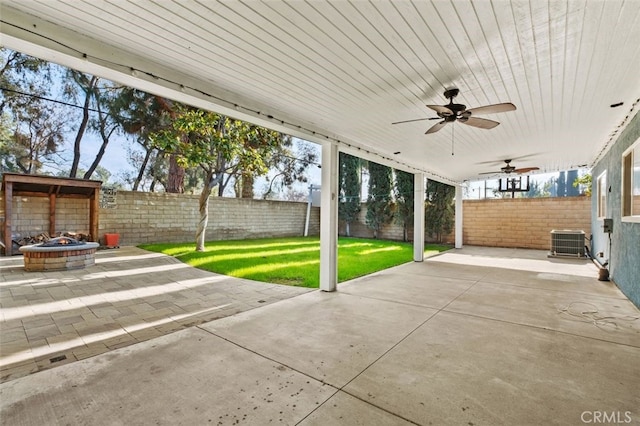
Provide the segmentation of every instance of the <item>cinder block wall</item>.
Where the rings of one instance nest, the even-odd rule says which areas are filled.
[[[12,228],[15,236],[32,236],[49,231],[49,197],[31,197],[13,196],[13,203]],[[57,197],[56,202],[56,221],[55,226],[56,232],[74,232],[89,233],[89,199]],[[0,191],[0,217],[4,218],[4,193]]]
[[[100,218],[99,229],[101,238],[107,233],[116,233],[120,235],[120,245],[127,245],[157,242],[179,242],[194,241],[200,215],[198,209],[199,202],[198,195],[118,191],[114,208],[100,209]],[[211,197],[209,201],[209,219],[206,234],[206,240],[222,240],[251,238],[301,236],[304,232],[307,207],[307,203]],[[319,235],[319,226],[320,218],[319,207],[311,208],[309,235]]]
[[[563,198],[532,198],[469,200],[463,201],[463,243],[469,245],[542,249],[550,249],[550,231],[556,229],[584,230],[588,237],[591,232],[591,197],[565,197]],[[353,237],[371,238],[374,232],[365,225],[366,204],[362,204],[362,208],[357,221],[351,224],[350,233]],[[381,229],[379,237],[384,239],[403,240],[402,228],[399,224],[392,222]],[[452,244],[455,240],[455,233],[442,237],[444,242]],[[339,230],[340,235],[346,235],[346,224],[340,221]],[[408,229],[409,241],[413,239],[413,226]],[[426,241],[434,241],[427,234]]]
[[[591,232],[591,197],[567,197],[562,198],[505,199],[493,200],[465,200],[463,204],[463,244],[486,246],[550,249],[550,231],[554,229],[584,230],[588,237]],[[118,191],[114,209],[100,209],[99,239],[106,233],[120,233],[120,245],[159,242],[182,242],[194,240],[199,215],[197,195]],[[303,235],[307,208],[307,203],[211,197],[209,204],[209,219],[206,240],[218,240]],[[13,230],[22,235],[32,235],[48,230],[48,199],[44,197],[14,197]],[[88,200],[61,197],[57,200],[56,231],[88,232]],[[374,232],[365,225],[366,207],[364,203],[358,221],[351,225],[351,235],[355,237],[371,238]],[[384,227],[378,238],[402,241],[402,227],[394,222]],[[309,235],[319,235],[320,208],[312,207]],[[0,192],[0,217],[4,216],[2,194]],[[339,235],[345,235],[345,224],[340,222]],[[454,242],[454,233],[445,237],[445,242]],[[410,226],[409,239],[414,238]]]
[[[63,198],[57,198],[56,205],[56,232],[77,232],[87,234],[90,232],[89,219],[90,200],[85,198]],[[48,199],[46,205],[48,214]]]
[[[550,249],[550,231],[555,230],[561,230],[565,229],[585,231],[587,238],[591,233],[591,197],[578,196],[580,197],[547,198],[526,198],[483,200],[465,200],[463,204],[463,243],[470,245],[542,249]]]
[[[365,238],[373,238],[373,230],[366,226],[366,215],[367,207],[366,203],[361,203],[361,209],[358,215],[357,221],[350,223],[350,234],[352,237]],[[379,232],[378,238],[383,239],[402,241],[403,239],[403,233],[402,226],[396,223],[395,218],[391,223],[384,226],[382,228]],[[339,235],[343,236],[346,235],[346,223],[343,221],[339,221]],[[409,240],[413,240],[413,227],[411,225],[408,236]]]

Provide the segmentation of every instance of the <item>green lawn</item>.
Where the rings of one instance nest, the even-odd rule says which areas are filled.
[[[170,255],[192,266],[221,274],[260,281],[314,288],[319,287],[319,237],[297,237],[293,238],[279,238],[207,242],[205,252],[196,252],[194,243],[158,244],[140,245],[141,248]],[[411,261],[413,257],[413,247],[411,243],[340,237],[338,245],[338,282],[347,280]],[[426,257],[451,248],[444,245],[428,245],[425,250]]]

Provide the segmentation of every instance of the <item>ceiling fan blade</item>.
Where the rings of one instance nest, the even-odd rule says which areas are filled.
[[[514,173],[522,174],[523,173],[527,173],[531,171],[538,170],[539,170],[539,167],[528,167],[526,168],[521,168],[513,170]]]
[[[457,120],[467,125],[479,128],[486,129],[491,129],[499,125],[500,123],[496,121],[480,118],[472,117],[467,118],[469,119],[461,120]]]
[[[499,103],[501,104],[496,104],[483,106],[469,109],[465,111],[466,113],[477,114],[490,114],[495,113],[506,112],[516,110],[516,106],[511,103]]]
[[[446,124],[447,122],[444,120],[436,124],[427,130],[425,133],[426,134],[434,133],[438,131],[443,128]]]
[[[429,108],[435,111],[443,116],[449,116],[454,115],[454,112],[450,109],[445,106],[437,105],[425,105]]]
[[[423,118],[408,120],[395,122],[391,123],[392,125],[405,123],[412,122],[428,120],[437,120],[442,119],[439,117],[434,117],[430,118]]]
[[[496,175],[502,172],[491,171],[493,172],[485,172],[477,174],[479,175],[483,175],[496,174]]]

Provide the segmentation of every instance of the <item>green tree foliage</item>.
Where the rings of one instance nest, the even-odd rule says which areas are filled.
[[[526,198],[535,198],[548,197],[549,193],[543,184],[536,181],[530,181],[530,190],[522,194]]]
[[[0,106],[1,112],[9,114],[14,125],[11,142],[6,150],[10,160],[2,161],[23,173],[41,173],[45,164],[62,171],[67,160],[65,153],[72,153],[71,167],[68,174],[72,177],[76,177],[80,166],[81,144],[86,132],[94,132],[103,140],[96,156],[83,176],[86,180],[95,172],[104,154],[111,137],[118,128],[118,123],[111,117],[115,114],[111,107],[112,101],[119,88],[112,83],[90,75],[51,64],[45,61],[5,49],[1,49],[3,64],[0,70],[0,80],[3,96]],[[75,131],[75,136],[72,150],[64,149],[65,136]],[[60,91],[70,103],[52,99],[58,97]],[[83,104],[78,109],[73,106],[78,103]]]
[[[52,76],[51,66],[48,62],[14,51],[0,47],[0,56],[1,60],[0,71],[0,86],[2,89],[2,97],[0,100],[0,115],[9,112],[26,108],[29,103],[33,101],[30,97],[25,97],[24,94],[32,94],[38,96],[46,96],[51,88]]]
[[[30,102],[26,109],[16,112],[13,131],[7,144],[7,156],[3,161],[9,168],[24,174],[32,174],[41,173],[43,167],[47,164],[55,166],[59,163],[57,155],[63,142],[66,129],[66,123],[65,116],[60,111],[41,101]]]
[[[580,192],[578,188],[574,183],[577,178],[578,180],[578,170],[568,170],[566,176],[566,196],[579,196]]]
[[[124,132],[134,136],[137,143],[143,150],[142,154],[132,148],[129,153],[129,160],[137,171],[137,175],[127,177],[133,191],[141,189],[144,179],[150,179],[150,190],[151,192],[159,182],[166,188],[169,187],[168,178],[168,169],[164,152],[154,145],[150,136],[171,128],[171,123],[174,116],[173,107],[174,103],[164,98],[135,89],[126,87],[115,100],[113,107],[119,113],[115,116],[121,125]]]
[[[561,171],[558,177],[556,182],[557,186],[556,195],[558,197],[565,197],[567,194],[567,182],[566,175],[565,171]]]
[[[425,223],[426,230],[429,236],[437,238],[437,242],[442,243],[443,236],[450,233],[453,229],[455,216],[454,200],[455,196],[455,187],[433,180],[428,180],[426,188]]]
[[[264,199],[268,199],[275,192],[291,186],[294,182],[307,182],[307,171],[310,166],[316,163],[318,157],[316,149],[308,143],[299,143],[295,144],[293,138],[282,134],[281,142],[269,154],[266,159],[266,163],[271,172],[267,177],[268,185],[262,197]],[[248,188],[242,191],[242,198],[249,198],[251,194],[247,194]],[[248,175],[245,172],[243,179]],[[249,180],[253,184],[254,179]]]
[[[52,67],[48,62],[0,47],[0,86],[2,90],[2,96],[0,100],[0,113],[3,125],[2,166],[3,171],[10,171],[31,174],[40,172],[45,164],[55,164],[58,151],[63,141],[66,129],[67,117],[62,111],[42,98],[50,94],[52,78]]]
[[[268,170],[264,159],[282,140],[284,136],[277,132],[226,117],[221,115],[184,106],[176,106],[174,119],[170,128],[149,136],[155,146],[176,156],[178,164],[185,168],[200,167],[206,175],[199,203],[200,217],[196,237],[196,251],[204,251],[205,233],[208,221],[208,201],[213,188],[224,184],[232,176],[244,172],[256,174],[265,174]]]
[[[339,219],[344,221],[346,225],[346,235],[351,237],[350,230],[350,225],[357,220],[358,214],[361,210],[361,160],[357,157],[341,152],[339,154],[339,182],[340,200],[338,206],[338,211]]]
[[[379,232],[384,225],[390,223],[393,218],[393,206],[391,198],[391,175],[392,169],[386,166],[378,164],[373,162],[369,162],[369,181],[367,205],[366,219],[366,223],[369,228],[373,230],[373,238],[378,238]]]
[[[397,207],[396,219],[403,228],[403,240],[408,242],[408,229],[414,219],[414,175],[405,171],[395,170],[395,195]]]
[[[584,185],[584,194],[588,196],[591,196],[592,190],[592,175],[589,173],[585,173],[587,174],[584,174],[579,177],[575,178],[572,185],[575,187],[579,187],[580,185]]]

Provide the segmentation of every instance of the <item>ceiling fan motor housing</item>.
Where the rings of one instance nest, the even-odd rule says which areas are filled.
[[[460,104],[449,103],[449,104],[445,106],[455,113],[455,115],[459,115],[466,110],[466,105]]]
[[[444,94],[445,98],[450,99],[450,100],[457,96],[459,93],[459,89],[457,88],[452,88],[445,90]]]

